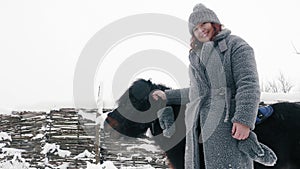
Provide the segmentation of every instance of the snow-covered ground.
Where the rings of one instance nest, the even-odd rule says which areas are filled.
[[[6,148],[5,146],[9,145],[9,142],[12,140],[8,133],[4,132],[0,132],[0,141],[6,141],[7,144],[3,143],[0,144],[0,169],[35,169],[34,167],[30,167],[30,165],[22,156],[22,152],[26,152],[23,150],[12,148]],[[87,165],[86,169],[117,169],[117,168],[112,161],[106,161],[102,164],[95,164],[88,161],[96,156],[89,151],[85,150],[85,151],[77,155],[72,159],[86,159],[86,163]],[[45,154],[52,153],[61,157],[66,157],[70,156],[71,152],[67,150],[62,150],[59,145],[46,143],[42,148],[41,154]],[[49,163],[47,158],[45,158],[43,163],[46,169],[67,169],[69,165],[69,162],[63,162],[61,165],[57,166],[52,165]],[[128,152],[135,148],[144,149],[148,151],[151,150],[153,153],[161,151],[157,147],[152,145],[146,144],[141,144],[143,145],[132,147],[128,147]],[[132,166],[120,167],[122,169],[155,169],[151,165],[147,164],[149,165],[144,165],[136,167]],[[10,157],[14,157],[11,159],[6,159],[6,157]],[[145,140],[146,143],[150,141]],[[131,160],[129,159],[123,159],[124,160]],[[123,156],[119,158],[124,158]],[[121,161],[122,159],[118,159]]]
[[[263,101],[267,104],[271,104],[273,103],[286,101],[291,102],[300,102],[300,92],[288,93],[267,93],[263,92],[261,95],[261,101]]]
[[[114,162],[108,161],[107,161],[102,164],[92,164],[88,162],[87,163],[87,169],[117,169],[117,167],[112,163]],[[143,165],[145,166],[133,167],[121,167],[121,169],[153,169],[155,168],[150,165]]]

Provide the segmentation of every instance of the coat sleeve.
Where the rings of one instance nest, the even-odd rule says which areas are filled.
[[[167,99],[167,105],[183,105],[188,103],[189,101],[189,88],[182,88],[182,89],[166,90],[165,92]]]
[[[253,50],[247,43],[242,40],[237,47],[232,49],[231,66],[236,89],[235,102],[236,100],[235,111],[234,115],[231,121],[240,123],[245,125],[254,130],[255,125],[255,121],[257,114],[257,110],[259,105],[260,97],[260,92],[259,81],[256,63]]]

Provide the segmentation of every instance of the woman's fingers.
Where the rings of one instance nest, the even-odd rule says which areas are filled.
[[[155,90],[152,94],[153,99],[157,101],[160,97],[162,100],[166,100],[166,96],[164,92],[160,90]]]
[[[232,136],[234,136],[236,132],[236,127],[235,123],[233,123],[232,132]]]
[[[238,140],[244,140],[248,138],[249,137],[250,129],[249,127],[239,123],[233,123],[232,133],[232,137]]]

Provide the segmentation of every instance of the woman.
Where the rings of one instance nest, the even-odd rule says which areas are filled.
[[[182,100],[189,100],[185,114],[185,121],[187,130],[186,137],[185,168],[200,168],[200,158],[199,143],[203,143],[205,165],[207,169],[239,168],[244,169],[248,169],[253,168],[253,160],[266,165],[274,165],[276,160],[275,154],[266,146],[257,142],[256,135],[250,131],[254,129],[256,115],[260,99],[260,90],[257,69],[253,50],[244,40],[237,36],[231,35],[230,29],[222,29],[220,21],[215,13],[201,4],[197,4],[194,8],[189,18],[189,30],[192,36],[191,41],[191,49],[189,54],[190,64],[189,68],[190,84],[191,85],[188,89],[172,90],[164,92],[160,91],[154,91],[152,96],[155,100],[159,97],[165,99],[170,103],[175,103],[185,102]]]

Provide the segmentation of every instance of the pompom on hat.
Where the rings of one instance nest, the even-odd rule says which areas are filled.
[[[202,4],[201,3],[194,6],[193,11],[190,15],[189,20],[189,30],[192,36],[193,34],[193,30],[196,25],[200,23],[209,22],[214,23],[221,24],[217,16],[211,9],[207,8]]]

